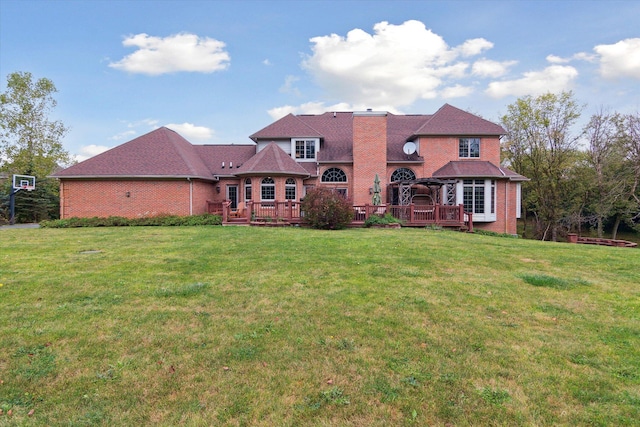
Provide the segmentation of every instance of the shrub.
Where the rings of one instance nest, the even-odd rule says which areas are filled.
[[[221,225],[221,218],[219,215],[204,214],[202,215],[184,216],[168,215],[163,215],[151,217],[130,218],[119,217],[115,216],[107,217],[80,218],[76,217],[65,219],[45,221],[40,222],[40,226],[44,228],[67,228],[90,227],[140,226],[188,226],[211,225]]]
[[[304,219],[311,227],[321,229],[341,229],[350,224],[353,218],[353,208],[351,202],[338,193],[326,188],[314,188],[307,193],[302,203],[301,207],[304,214]]]
[[[377,215],[373,215],[367,218],[364,223],[365,227],[370,227],[374,225],[402,224],[402,221],[394,217],[391,214],[387,213],[382,216]]]

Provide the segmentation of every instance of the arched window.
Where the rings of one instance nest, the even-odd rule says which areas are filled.
[[[265,200],[270,201],[275,200],[275,183],[273,179],[269,177],[262,179],[261,186],[261,200]]]
[[[252,183],[250,178],[246,178],[245,181],[245,200],[247,201],[252,199]]]
[[[330,183],[337,182],[347,182],[347,177],[344,171],[338,168],[329,168],[322,174],[321,181]]]
[[[296,200],[296,183],[295,179],[291,178],[288,178],[285,183],[285,200]]]
[[[417,179],[415,174],[411,169],[407,168],[398,168],[392,173],[391,178],[391,182],[404,181],[413,180]]]

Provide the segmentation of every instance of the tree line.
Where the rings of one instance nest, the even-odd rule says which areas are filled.
[[[610,227],[612,238],[616,238],[621,223],[640,232],[640,114],[624,114],[606,111],[602,109],[592,116],[582,129],[576,130],[575,126],[584,108],[575,100],[572,92],[549,93],[535,97],[530,96],[522,97],[508,107],[508,112],[500,120],[507,133],[503,140],[503,164],[530,179],[523,184],[523,212],[525,220],[525,237],[556,241],[560,235],[572,231],[581,232],[587,229],[594,229],[599,237],[603,237],[606,226]]]

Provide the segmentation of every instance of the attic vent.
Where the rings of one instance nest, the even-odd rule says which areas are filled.
[[[233,168],[233,165],[231,161],[229,163],[229,167],[230,169]]]
[[[223,170],[225,167],[225,163],[223,160],[221,168],[222,166]]]

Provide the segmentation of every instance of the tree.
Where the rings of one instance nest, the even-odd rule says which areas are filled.
[[[567,214],[565,197],[570,187],[569,173],[577,157],[577,143],[579,135],[572,134],[571,128],[579,118],[582,107],[574,100],[572,92],[563,92],[557,95],[549,93],[534,98],[530,96],[519,98],[515,103],[508,106],[508,113],[500,120],[507,132],[504,148],[506,160],[515,171],[532,179],[523,185],[524,198],[528,208],[535,216],[539,238],[557,240],[558,232],[561,226],[561,219]]]
[[[624,175],[625,171],[622,165],[624,159],[622,147],[618,134],[618,116],[604,113],[602,111],[592,116],[584,131],[588,144],[586,152],[590,186],[588,203],[593,213],[598,237],[603,238],[604,225],[605,221],[614,214],[616,208],[627,195],[628,188]]]
[[[72,160],[70,154],[64,149],[61,141],[68,131],[61,121],[53,121],[48,117],[57,104],[52,95],[58,91],[52,81],[46,78],[34,79],[30,72],[15,72],[8,75],[6,92],[0,94],[0,172],[4,172],[11,178],[12,174],[34,175],[39,183],[61,166],[70,164]],[[38,211],[31,213],[33,218],[43,219],[53,210],[51,206],[52,201],[59,204],[57,185],[36,185],[36,189],[45,190],[18,199],[33,199],[27,204]]]
[[[637,229],[640,229],[640,113],[622,115],[618,121],[619,129],[618,134],[623,148],[624,162],[623,166],[625,171],[629,173],[628,183],[628,197],[626,207],[626,215],[621,215],[629,224]]]

